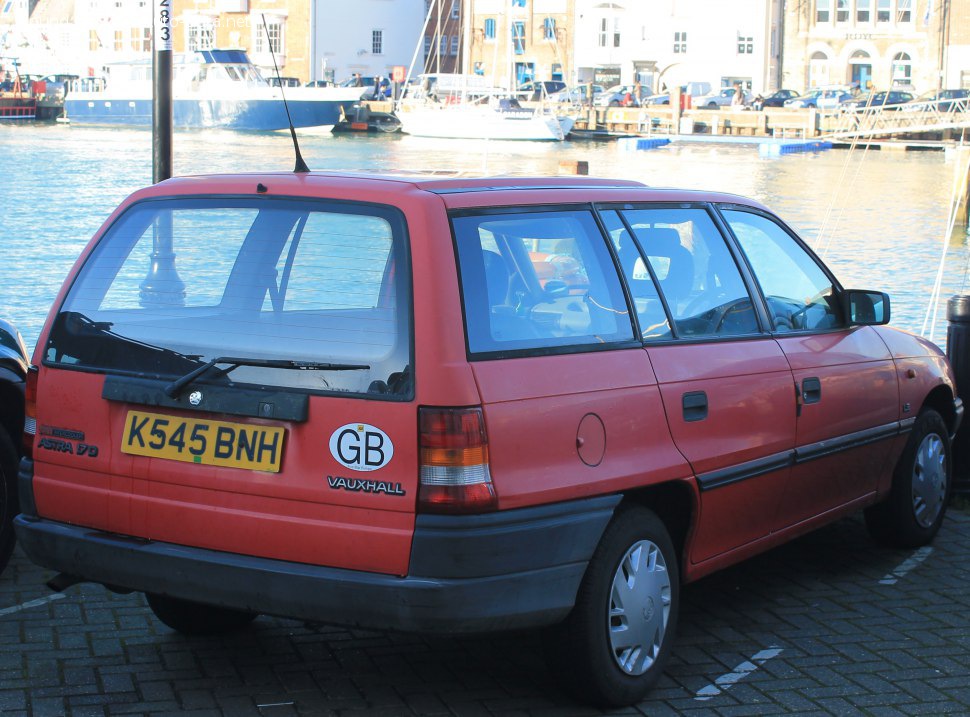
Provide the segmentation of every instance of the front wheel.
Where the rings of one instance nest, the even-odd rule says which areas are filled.
[[[894,472],[891,490],[887,500],[865,510],[866,524],[872,536],[879,542],[896,547],[907,548],[919,547],[932,541],[942,524],[951,488],[951,449],[947,427],[940,414],[932,409],[923,409],[917,418],[911,434]]]
[[[229,632],[240,628],[250,623],[257,617],[256,613],[203,604],[153,593],[146,593],[146,599],[151,610],[161,622],[178,632],[188,635],[208,635]]]
[[[579,589],[573,610],[563,623],[553,628],[546,644],[548,661],[564,689],[583,701],[605,707],[627,706],[642,700],[661,674],[670,655],[679,609],[679,573],[676,553],[664,524],[652,511],[637,506],[621,509],[607,528],[591,560]]]

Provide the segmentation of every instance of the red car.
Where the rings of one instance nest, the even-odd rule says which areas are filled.
[[[281,173],[177,178],[134,193],[113,213],[77,262],[44,325],[26,387],[30,453],[21,464],[18,536],[31,559],[60,573],[55,586],[85,580],[144,593],[159,620],[187,634],[239,628],[261,613],[377,628],[454,633],[550,626],[549,655],[567,690],[602,705],[627,705],[643,698],[670,656],[682,585],[862,508],[877,540],[910,547],[931,541],[942,522],[950,486],[950,438],[963,416],[950,368],[937,346],[887,326],[891,305],[883,292],[845,290],[788,226],[758,203],[733,195],[645,187],[632,182],[572,178],[440,179]]]

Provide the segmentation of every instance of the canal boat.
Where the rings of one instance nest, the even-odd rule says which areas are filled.
[[[274,87],[264,78],[242,50],[205,50],[176,55],[173,59],[173,123],[176,128],[216,128],[257,131],[288,129],[288,124],[280,87]],[[104,78],[82,78],[73,82],[65,100],[65,116],[73,124],[152,125],[152,66],[148,59],[107,65]],[[316,128],[328,131],[339,121],[342,107],[351,105],[360,99],[362,88],[316,87],[289,87],[284,92],[294,126],[298,128]]]

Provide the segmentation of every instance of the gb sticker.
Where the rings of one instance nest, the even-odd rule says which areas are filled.
[[[335,460],[348,469],[365,472],[377,470],[389,463],[393,455],[393,445],[388,435],[378,428],[370,425],[357,423],[344,425],[335,430],[330,438],[329,449]]]

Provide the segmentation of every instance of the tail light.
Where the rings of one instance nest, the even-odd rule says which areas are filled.
[[[493,510],[497,507],[497,499],[489,472],[487,439],[482,409],[478,407],[464,408],[434,408],[424,407],[419,410],[420,473],[418,503],[419,510],[431,513],[475,513]]]
[[[38,366],[30,366],[26,377],[25,392],[25,417],[22,438],[23,453],[28,458],[32,458],[33,441],[36,434],[36,411],[38,372]]]

